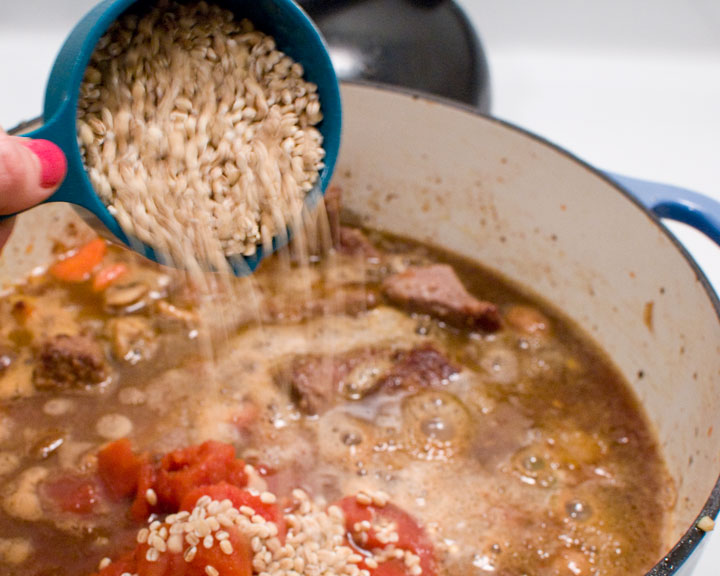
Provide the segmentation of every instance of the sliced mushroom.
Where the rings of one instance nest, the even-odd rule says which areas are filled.
[[[19,467],[20,463],[19,457],[16,453],[8,451],[0,451],[0,477],[12,473]]]
[[[33,467],[24,471],[13,488],[8,493],[3,502],[3,507],[6,513],[11,516],[22,520],[31,521],[38,521],[42,519],[44,515],[41,502],[38,493],[38,486],[41,481],[46,478],[48,474],[48,469],[41,467]]]
[[[529,335],[536,335],[540,336],[547,335],[551,332],[551,324],[549,319],[541,312],[537,308],[527,305],[515,305],[509,309],[505,315],[506,322],[513,328],[522,333]]]
[[[31,542],[24,538],[0,538],[0,559],[7,564],[17,565],[21,564],[27,560],[33,550]]]
[[[124,360],[132,364],[152,358],[158,347],[157,337],[149,319],[139,316],[126,316],[113,319],[110,323],[110,328],[113,354],[117,359]]]
[[[163,300],[157,300],[157,309],[160,314],[167,318],[190,324],[197,322],[198,318],[194,312],[180,308]]]
[[[63,430],[56,428],[51,428],[45,430],[39,431],[32,446],[30,447],[29,454],[32,458],[42,460],[46,459],[53,455],[63,445],[65,434]]]
[[[106,289],[104,293],[105,304],[114,309],[125,309],[131,307],[134,311],[142,306],[142,299],[146,296],[149,291],[149,287],[146,283],[137,281],[127,283],[113,284]]]

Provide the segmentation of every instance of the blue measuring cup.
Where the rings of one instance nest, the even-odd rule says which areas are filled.
[[[45,202],[68,202],[82,207],[93,213],[112,234],[129,247],[156,261],[158,257],[152,247],[126,235],[95,192],[82,161],[78,144],[76,122],[78,97],[85,71],[97,42],[117,19],[126,12],[156,4],[146,0],[105,0],[96,6],[75,26],[56,57],[47,85],[44,104],[43,126],[24,136],[49,140],[60,146],[67,158],[68,168],[66,177],[59,189]],[[293,0],[220,0],[213,3],[232,11],[238,19],[247,18],[261,31],[274,37],[277,47],[303,66],[307,80],[317,85],[323,119],[318,127],[323,137],[323,145],[325,152],[324,165],[315,188],[308,196],[307,202],[312,204],[325,192],[333,172],[340,145],[341,125],[341,103],[338,81],[323,38],[305,12]],[[263,257],[263,247],[258,245],[256,254],[250,257],[234,256],[229,260],[236,274],[243,275],[253,271]],[[273,251],[284,241],[277,237],[273,241]]]

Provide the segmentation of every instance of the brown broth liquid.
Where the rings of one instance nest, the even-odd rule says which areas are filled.
[[[331,266],[317,258],[301,269],[287,256],[266,261],[253,278],[224,289],[202,305],[181,274],[152,266],[115,247],[105,259],[126,263],[130,269],[123,283],[142,282],[149,289],[136,301],[110,305],[107,294],[95,294],[87,283],[69,286],[46,276],[31,281],[0,302],[0,354],[12,360],[0,373],[0,573],[10,576],[80,576],[95,572],[99,561],[131,548],[138,525],[127,518],[128,503],[112,503],[100,493],[90,514],[61,511],[44,495],[43,483],[69,474],[92,476],[97,450],[109,440],[108,415],[130,424],[127,434],[137,448],[160,453],[212,438],[234,444],[240,458],[276,469],[272,489],[280,494],[298,486],[329,502],[362,489],[382,490],[421,522],[432,539],[442,575],[632,575],[646,572],[663,553],[670,524],[674,490],[649,425],[625,382],[604,355],[561,315],[476,265],[414,243],[370,232],[375,251],[372,256],[333,254]],[[384,300],[379,288],[382,279],[409,266],[433,262],[449,262],[472,294],[497,304],[504,318],[504,328],[493,334],[455,329],[432,318],[399,310]],[[31,375],[42,339],[65,333],[90,335],[102,344],[109,366],[109,381],[86,389],[35,390]],[[347,380],[357,384],[319,415],[304,415],[288,385],[287,369],[297,358],[343,358],[359,353],[370,356]],[[363,392],[362,385],[387,368],[388,352],[429,345],[443,354],[459,371],[436,389]],[[507,320],[528,307],[546,320],[547,328],[530,334]],[[145,336],[128,348],[121,341],[129,317],[144,327]],[[213,357],[209,361],[200,344],[206,338],[213,342]],[[37,486],[27,482],[35,473],[43,478]],[[29,305],[32,314],[23,314],[19,302]],[[17,564],[18,546],[27,556]],[[22,491],[24,505],[13,505]]]

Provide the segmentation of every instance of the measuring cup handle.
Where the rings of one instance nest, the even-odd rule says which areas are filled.
[[[13,134],[0,134],[0,157],[0,172],[0,202],[4,207],[0,220],[4,220],[39,203],[61,184],[67,171],[67,161],[64,152],[44,133],[35,134],[36,138],[20,138]]]
[[[64,151],[67,162],[67,172],[64,180],[58,189],[48,198],[43,202],[64,202],[85,208],[79,212],[81,217],[101,234],[106,234],[105,229],[113,236],[125,244],[129,244],[128,238],[94,191],[85,171],[77,142],[74,108],[67,101],[57,109],[55,114],[50,121],[31,132],[24,132],[21,128],[10,131],[15,135],[33,139],[49,140],[59,146]],[[15,214],[0,216],[1,221]]]
[[[65,154],[67,161],[67,172],[65,178],[60,186],[45,202],[68,202],[86,207],[79,192],[86,185],[83,181],[84,175],[84,169],[77,148],[75,131],[66,127],[56,116],[46,124],[25,135],[28,138],[49,140],[59,146]]]

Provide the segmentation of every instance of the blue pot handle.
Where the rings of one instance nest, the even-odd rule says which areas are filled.
[[[674,220],[691,226],[704,234],[720,246],[720,202],[707,196],[678,187],[629,177],[605,171],[606,176],[624,188],[658,217]]]

